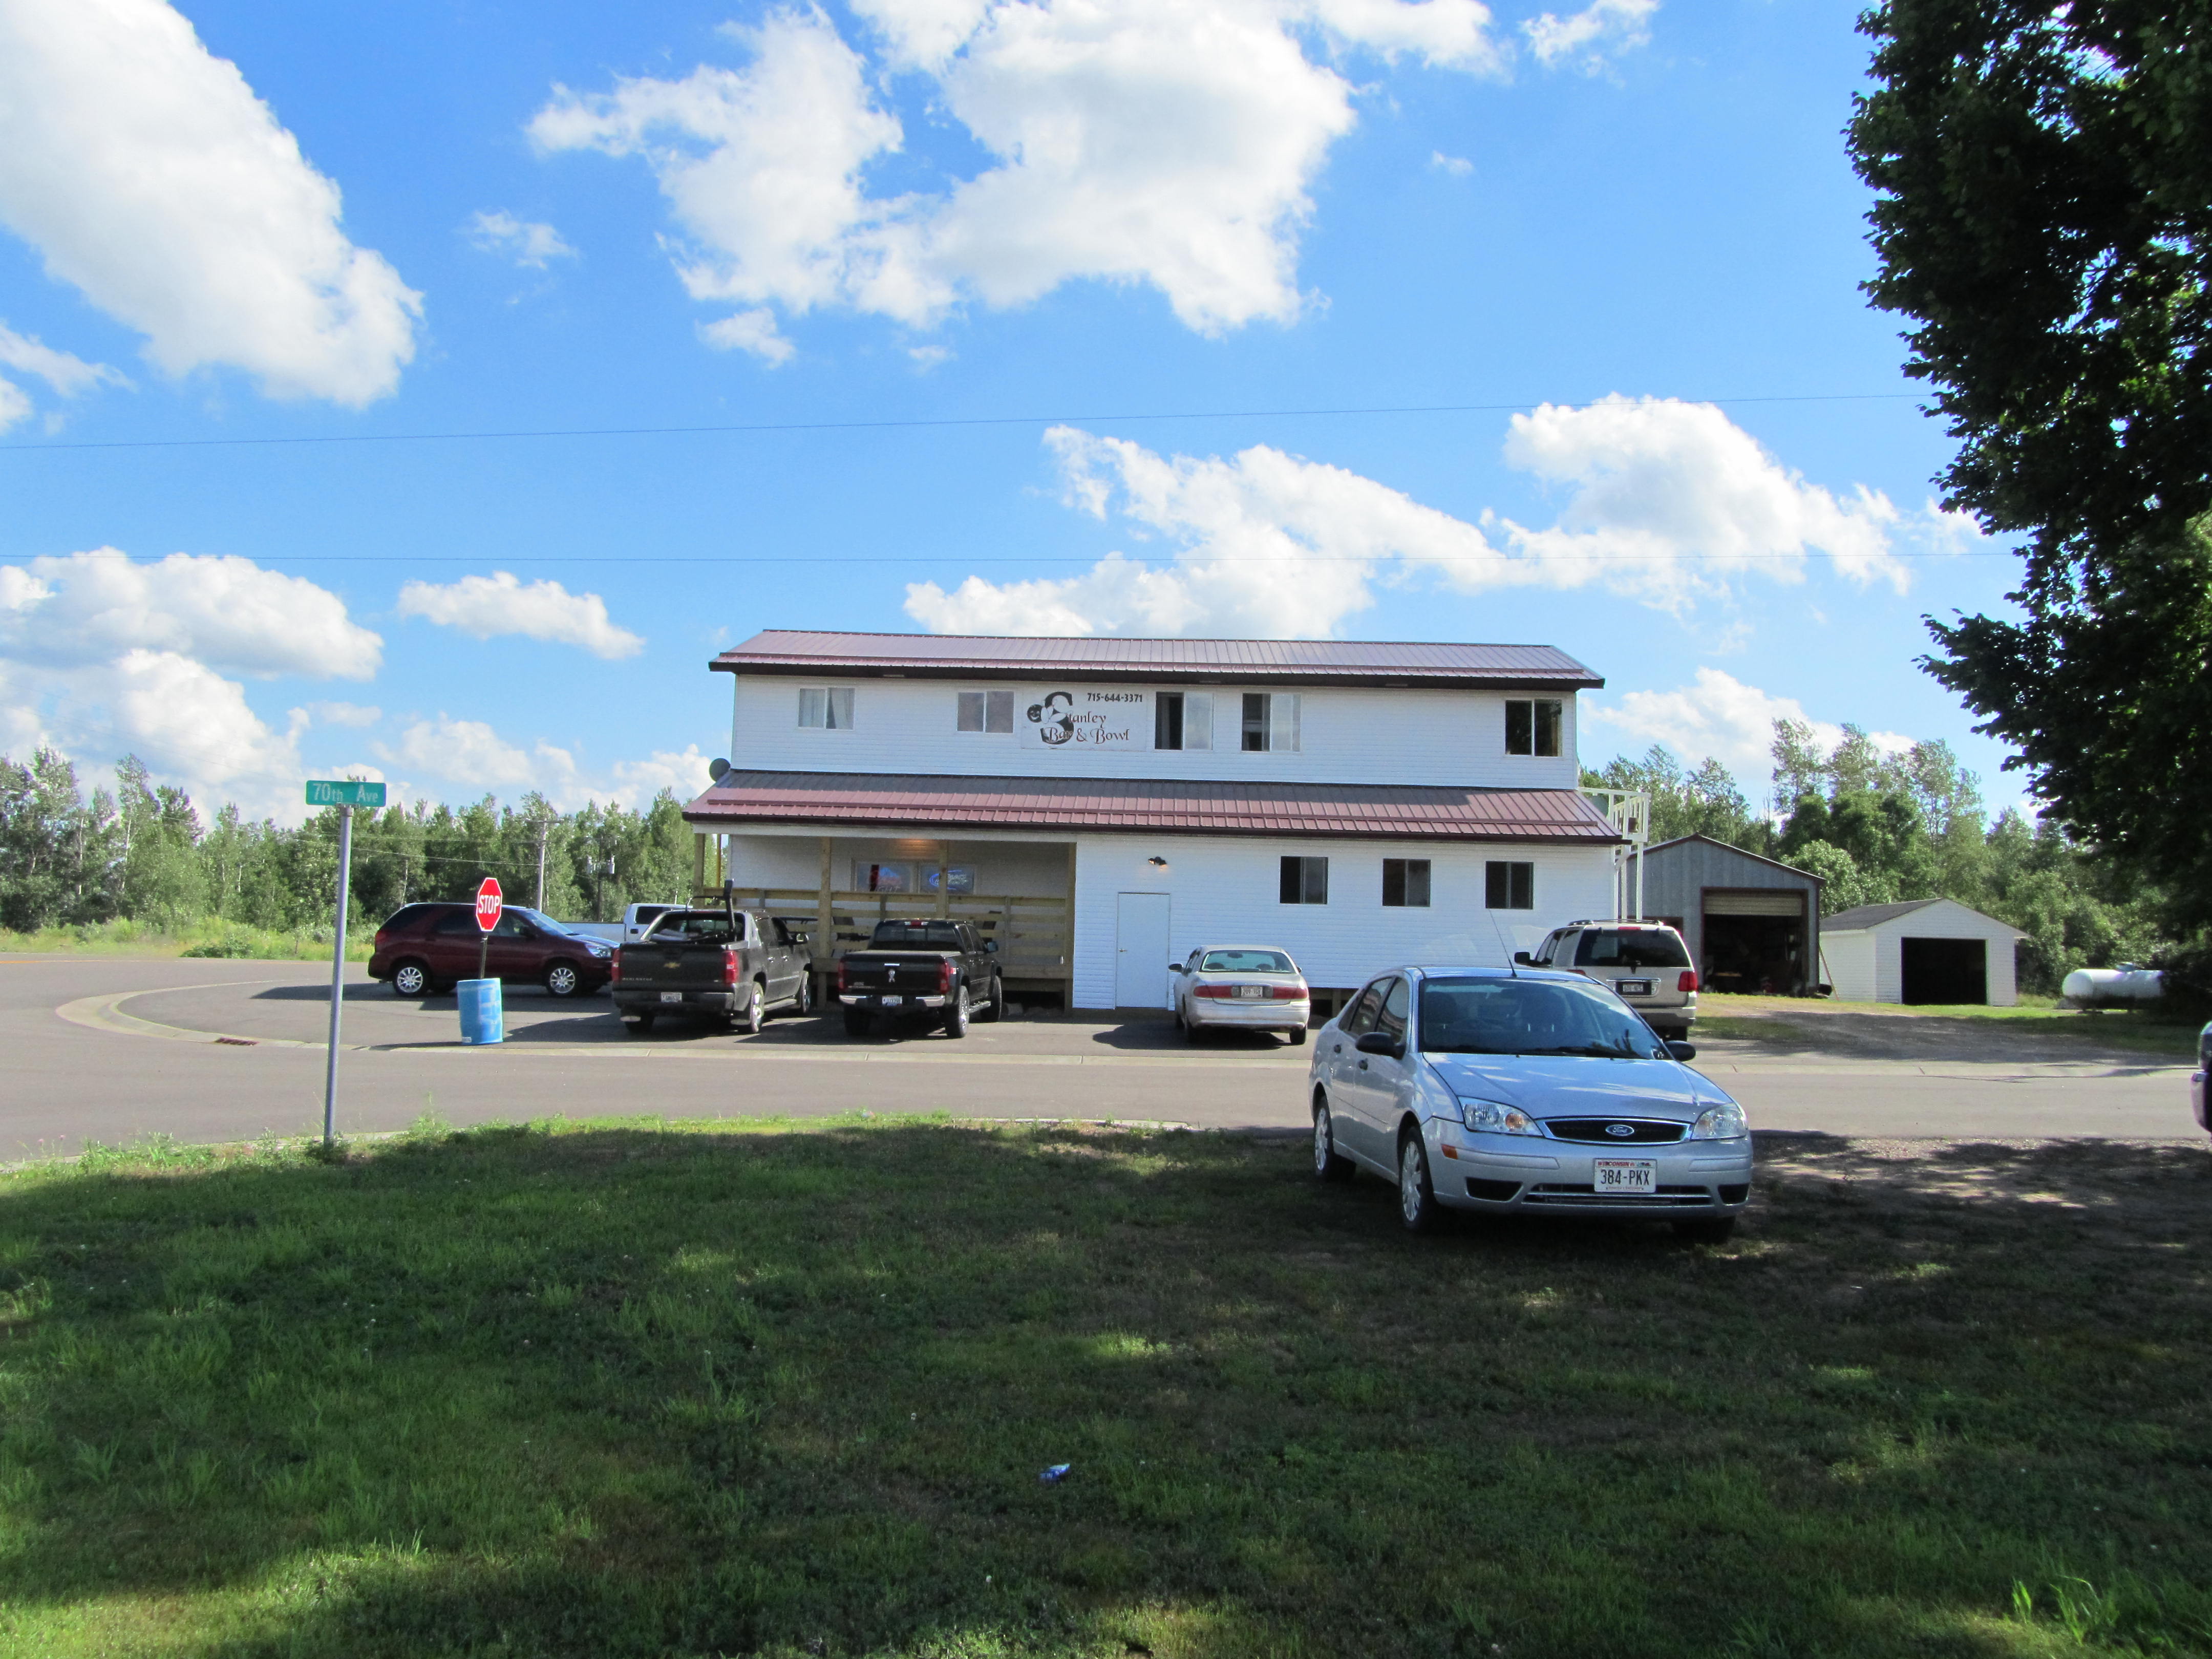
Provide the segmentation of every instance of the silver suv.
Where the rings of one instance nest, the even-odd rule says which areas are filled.
[[[1516,964],[1571,970],[1602,982],[1637,1010],[1662,1037],[1686,1041],[1696,1016],[1698,980],[1682,939],[1674,927],[1659,922],[1585,920],[1571,922],[1547,935],[1534,952],[1515,952]]]

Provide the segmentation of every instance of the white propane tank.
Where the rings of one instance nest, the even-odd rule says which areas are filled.
[[[2163,993],[2162,972],[2124,963],[2111,969],[2080,969],[2068,974],[2062,983],[2062,995],[2068,1002],[2084,1006],[2156,1000]]]

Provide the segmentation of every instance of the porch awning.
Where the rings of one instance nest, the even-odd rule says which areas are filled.
[[[1601,811],[1576,791],[1371,785],[732,771],[684,809],[686,822],[714,832],[776,824],[830,824],[925,834],[961,829],[1025,830],[1050,833],[1101,831],[1606,844],[1620,840]]]

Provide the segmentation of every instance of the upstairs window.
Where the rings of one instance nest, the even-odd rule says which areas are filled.
[[[1245,752],[1299,751],[1302,697],[1297,694],[1245,693],[1242,697],[1241,748]]]
[[[1429,908],[1431,902],[1431,860],[1385,859],[1382,866],[1382,905],[1387,908]]]
[[[1328,903],[1328,858],[1322,857],[1284,856],[1280,861],[1279,902],[1284,904],[1306,904],[1324,905]]]
[[[1505,703],[1505,752],[1510,756],[1559,757],[1563,707],[1560,700],[1508,700]]]
[[[1156,695],[1154,748],[1160,750],[1210,750],[1212,747],[1212,696],[1209,693],[1164,692]]]
[[[1492,860],[1486,863],[1486,908],[1492,909],[1512,909],[1530,910],[1534,908],[1534,862]]]
[[[999,733],[1012,734],[1013,727],[1014,694],[1011,689],[958,692],[957,698],[957,730],[962,732]]]
[[[854,713],[854,688],[802,688],[799,694],[799,726],[802,728],[841,730],[852,729]]]

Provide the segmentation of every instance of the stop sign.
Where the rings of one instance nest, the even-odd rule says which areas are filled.
[[[487,934],[495,927],[503,907],[502,891],[496,878],[486,877],[479,886],[475,898],[475,914],[480,930]]]

